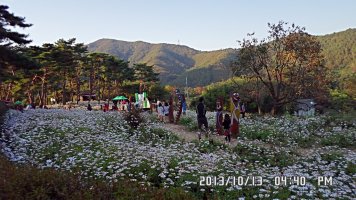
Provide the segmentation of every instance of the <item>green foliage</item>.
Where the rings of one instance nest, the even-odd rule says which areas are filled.
[[[236,78],[234,79],[229,79],[225,81],[214,83],[206,87],[206,92],[202,95],[204,98],[204,102],[208,110],[213,111],[216,109],[216,102],[218,98],[222,98],[224,102],[224,109],[229,109],[229,96],[230,92],[235,91],[238,86],[243,83],[242,79]],[[198,97],[197,97],[191,102],[191,106],[194,107],[197,105],[198,100],[200,96]]]
[[[130,112],[125,112],[124,117],[124,118],[127,123],[132,129],[136,129],[144,120],[142,116],[141,115],[141,110],[137,109],[131,109]]]
[[[198,147],[198,150],[202,153],[210,153],[221,149],[223,150],[227,149],[227,145],[215,140],[211,139],[205,139],[207,140],[202,140],[197,143]]]
[[[198,130],[198,126],[196,120],[191,119],[193,118],[182,116],[180,119],[179,124],[183,125],[188,128],[189,131],[196,131]]]
[[[342,153],[338,152],[333,152],[329,153],[321,154],[321,157],[323,160],[331,162],[339,159],[342,157]]]
[[[12,72],[19,68],[25,68],[25,66],[28,62],[28,60],[17,53],[17,49],[12,46],[14,44],[25,45],[31,42],[31,40],[28,40],[26,34],[19,33],[11,29],[18,28],[26,28],[31,26],[31,24],[25,24],[25,18],[20,17],[13,14],[8,11],[9,7],[5,5],[0,5],[0,48],[0,81],[9,76],[11,76]]]
[[[149,96],[149,98],[153,100],[158,99],[162,100],[164,99],[168,99],[170,94],[164,89],[164,87],[158,84],[152,84],[149,88],[148,92]]]
[[[241,132],[242,132],[241,136],[252,140],[259,139],[257,140],[267,141],[268,138],[274,134],[272,130],[266,129],[256,131],[252,131],[247,128],[249,127],[241,126]]]
[[[308,148],[315,144],[317,140],[314,136],[304,137],[301,136],[299,137],[294,138],[295,142],[299,145],[297,146],[304,148]]]
[[[240,157],[241,161],[247,161],[250,163],[258,162],[263,164],[267,164],[271,166],[276,166],[283,167],[291,165],[295,162],[294,156],[290,153],[285,152],[281,151],[272,151],[268,149],[264,148],[261,148],[254,145],[250,146],[242,144],[237,144],[233,151],[237,153]]]
[[[345,172],[350,175],[355,175],[356,173],[356,164],[351,162],[348,162]]]
[[[193,56],[195,63],[195,68],[207,67],[208,66],[216,65],[222,62],[226,61],[230,58],[231,58],[233,53],[235,53],[235,50],[231,49],[224,49],[226,50],[221,50],[202,52],[197,54]]]
[[[347,29],[347,30],[318,37],[323,49],[323,53],[326,58],[333,58],[331,59],[326,59],[326,66],[331,69],[338,69],[355,67],[356,61],[355,59],[356,55],[356,49],[355,45],[356,41],[356,29]]]
[[[330,104],[331,102],[330,108],[337,110],[348,111],[349,111],[355,108],[356,102],[356,100],[351,98],[348,94],[337,89],[333,89],[335,90],[330,90],[331,100]]]
[[[335,145],[346,148],[355,146],[356,142],[355,137],[355,135],[346,135],[342,133],[338,133],[340,134],[335,134],[325,137],[321,139],[321,145],[326,146],[333,146]]]
[[[150,66],[146,64],[134,64],[134,67],[133,67],[135,71],[135,77],[137,80],[141,80],[145,82],[156,82],[160,79],[158,77],[159,73],[155,73],[153,70],[153,66]]]
[[[209,65],[211,66],[203,67],[194,67],[184,72],[178,76],[173,79],[169,80],[169,84],[172,84],[180,87],[184,87],[186,84],[186,78],[189,87],[193,87],[209,85],[210,83],[214,83],[223,80],[225,80],[229,78],[231,73],[229,69],[224,68],[214,65]]]
[[[331,75],[333,79],[333,89],[339,89],[342,93],[346,93],[347,95],[351,97],[355,100],[356,96],[355,80],[356,74],[356,28],[351,29],[318,37],[323,49],[323,53],[325,57],[325,64],[330,70]]]

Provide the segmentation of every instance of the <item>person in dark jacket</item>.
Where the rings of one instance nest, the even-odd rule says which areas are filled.
[[[90,111],[92,110],[92,107],[90,103],[88,103],[87,110]]]
[[[231,141],[231,135],[230,131],[231,121],[229,114],[225,114],[223,124],[224,130],[225,140],[229,142]]]
[[[204,104],[204,99],[205,98],[201,97],[199,98],[199,102],[196,108],[197,118],[198,124],[198,128],[206,133],[206,136],[208,136],[208,123],[207,119],[205,115],[206,115],[206,108]],[[201,138],[201,134],[200,131],[198,135],[200,141]],[[202,126],[203,124],[205,129],[202,129]]]

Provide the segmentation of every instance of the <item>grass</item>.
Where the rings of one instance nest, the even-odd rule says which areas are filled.
[[[342,158],[342,153],[338,152],[331,152],[329,153],[321,154],[321,157],[323,160],[331,162],[339,159]]]
[[[282,152],[276,152],[263,148],[256,148],[258,147],[253,145],[251,146],[244,145],[240,144],[236,144],[238,145],[232,150],[235,152],[239,155],[241,160],[246,160],[250,163],[252,163],[259,162],[263,164],[267,164],[273,167],[273,166],[282,167],[288,166],[294,164],[295,160],[293,154],[281,151]]]
[[[183,125],[188,128],[189,131],[194,131],[198,130],[197,124],[192,118],[186,117],[183,116],[183,118],[182,116],[179,122],[179,124]]]
[[[202,139],[200,142],[196,140],[194,141],[197,146],[198,146],[198,150],[202,153],[210,153],[216,151],[220,149],[224,150],[228,149],[228,146],[219,141],[211,139]]]
[[[356,164],[351,162],[348,162],[346,169],[346,174],[353,175],[355,175],[356,173]]]
[[[321,139],[321,145],[326,146],[333,146],[335,145],[346,148],[351,147],[355,147],[356,143],[355,138],[351,135],[347,135],[343,133],[338,133],[340,134],[335,134]]]

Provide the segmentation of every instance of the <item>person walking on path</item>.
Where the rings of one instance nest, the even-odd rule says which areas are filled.
[[[90,103],[88,103],[87,110],[90,111],[92,110],[92,107]]]
[[[164,108],[164,114],[163,112],[164,116],[164,120],[165,122],[169,122],[169,111],[170,107],[168,103],[164,101],[163,110]]]
[[[206,115],[206,108],[204,104],[204,99],[205,98],[201,97],[199,98],[199,102],[196,108],[197,117],[198,125],[198,129],[201,131],[205,132],[207,137],[208,137],[208,123],[207,119],[205,115]],[[198,135],[199,141],[201,138],[201,132],[199,132]],[[202,129],[202,125],[204,125],[204,129]]]
[[[239,134],[239,128],[240,110],[241,112],[240,105],[240,97],[238,93],[232,93],[230,97],[230,103],[231,121],[231,136],[236,139]]]
[[[162,104],[163,103],[159,103],[157,110],[158,110],[158,114],[159,120],[160,122],[164,122],[164,108]]]
[[[241,105],[241,114],[242,118],[245,118],[246,108],[245,110],[245,105],[243,102]]]
[[[216,127],[217,133],[218,135],[222,135],[224,134],[223,129],[223,112],[222,103],[221,99],[218,99],[216,103]]]

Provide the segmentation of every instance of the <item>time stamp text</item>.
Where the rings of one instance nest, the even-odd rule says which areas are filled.
[[[226,177],[222,176],[200,176],[199,186],[261,186],[265,184],[263,176],[228,176]],[[302,186],[306,185],[308,181],[317,181],[318,186],[323,185],[332,185],[332,177],[328,176],[322,176],[311,179],[310,180],[303,176],[277,176],[272,179],[272,183],[276,186],[292,186],[290,185]]]

